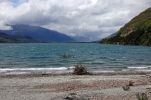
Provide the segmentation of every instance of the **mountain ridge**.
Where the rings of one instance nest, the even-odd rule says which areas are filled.
[[[19,36],[14,36],[6,34],[7,33],[0,32],[0,43],[34,43],[38,42],[33,39],[29,37],[25,37],[21,36],[23,37]]]
[[[72,38],[62,33],[56,32],[58,31],[51,30],[37,26],[26,25],[22,24],[17,24],[15,25],[11,25],[12,29],[13,30],[1,30],[2,33],[7,33],[5,34],[10,35],[16,37],[16,36],[19,37],[28,37],[38,42],[47,43],[59,42],[57,43],[65,42],[72,42],[76,41]]]

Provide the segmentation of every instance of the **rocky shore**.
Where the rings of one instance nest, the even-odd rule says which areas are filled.
[[[67,75],[69,74],[63,75],[49,75],[45,74],[37,75],[32,74],[30,75],[9,75],[1,76],[0,79],[0,96],[1,100],[137,100],[137,94],[142,94],[142,93],[146,94],[148,100],[151,100],[151,73],[148,72],[140,73],[135,72],[135,75],[134,73],[127,75],[129,74],[119,74],[121,73],[113,74],[107,74],[107,73],[103,75],[99,74],[91,75]],[[126,85],[128,88],[126,91],[124,88]]]

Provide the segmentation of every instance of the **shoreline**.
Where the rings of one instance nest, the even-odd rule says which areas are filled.
[[[47,77],[52,76],[77,76],[73,74],[73,70],[63,70],[65,71],[57,70],[47,70],[49,71],[43,70],[14,70],[12,71],[0,72],[0,77],[6,77],[4,78],[9,77],[7,78],[14,77],[45,77],[49,76]],[[151,70],[134,70],[118,71],[106,71],[108,70],[104,71],[102,70],[96,71],[92,70],[94,71],[89,71],[88,70],[89,74],[83,75],[76,75],[79,76],[84,76],[88,75],[93,76],[100,76],[98,75],[105,76],[110,76],[114,75],[114,76],[118,75],[116,76],[121,75],[146,75],[151,74]]]

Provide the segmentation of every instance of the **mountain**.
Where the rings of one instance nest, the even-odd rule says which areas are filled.
[[[44,42],[48,43],[53,42],[75,42],[73,41],[75,40],[70,37],[64,34],[60,33],[59,32],[47,29],[37,26],[25,25],[11,25],[12,29],[13,30],[0,31],[3,32],[9,35],[17,37],[27,37],[32,39],[38,42]]]
[[[31,42],[29,43],[38,42],[29,37],[22,37],[24,36],[20,37],[22,36],[17,36],[9,35],[5,33],[0,32],[0,43],[27,43]]]
[[[100,43],[115,44],[133,45],[142,45],[151,46],[151,8],[148,8],[148,9],[141,13],[137,16],[134,18],[128,23],[123,27],[116,33],[114,35],[104,39],[100,41]]]

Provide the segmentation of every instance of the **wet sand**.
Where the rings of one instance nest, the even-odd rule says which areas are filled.
[[[35,74],[19,75],[1,75],[0,78],[0,100],[66,100],[63,98],[66,98],[69,94],[73,93],[77,95],[80,99],[77,100],[137,100],[136,95],[138,93],[146,93],[149,99],[150,100],[151,100],[151,74],[150,72],[146,72],[142,73],[135,72],[135,74],[133,73],[124,74],[118,73],[110,74],[112,73],[89,75],[79,76],[67,74],[63,75],[57,75],[41,74],[33,75]],[[130,84],[128,83],[130,82],[134,83],[133,84],[128,91],[124,91],[122,87]]]

